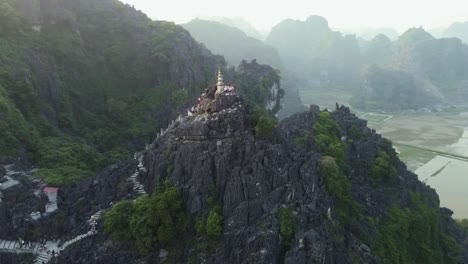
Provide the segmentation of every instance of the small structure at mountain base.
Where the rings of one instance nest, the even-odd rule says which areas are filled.
[[[57,210],[58,209],[57,202],[57,194],[59,189],[54,187],[46,187],[45,189],[44,187],[44,192],[48,197],[49,201],[50,202],[46,204],[46,213],[51,213]]]

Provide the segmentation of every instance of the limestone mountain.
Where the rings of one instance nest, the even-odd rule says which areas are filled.
[[[68,182],[90,175],[105,165],[130,156],[130,151],[139,148],[155,136],[160,127],[164,126],[176,112],[177,106],[198,95],[214,77],[217,67],[226,65],[224,59],[215,55],[199,44],[181,27],[164,21],[151,21],[148,17],[129,6],[114,0],[97,1],[93,0],[19,1],[1,0],[0,5],[0,133],[0,161],[11,160],[19,157],[24,161],[39,164],[42,169],[38,173],[58,185],[60,175],[68,175]]]
[[[435,109],[450,106],[465,105],[468,97],[468,76],[465,70],[468,65],[468,46],[455,38],[435,38],[422,28],[412,28],[405,32],[397,41],[392,43],[383,37],[376,38],[371,43],[364,54],[368,63],[372,63],[379,66],[367,68],[362,73],[361,86],[353,96],[351,103],[356,107],[375,110],[379,109],[384,110],[416,109],[425,108]]]
[[[381,66],[389,66],[393,61],[396,52],[396,48],[390,39],[386,35],[380,34],[372,39],[369,43],[367,47],[363,52],[364,60],[366,64],[370,65],[375,64]]]
[[[65,249],[57,259],[57,263],[170,263],[190,261],[196,263],[313,263],[317,262],[334,263],[462,263],[467,257],[461,246],[467,237],[453,222],[450,209],[439,208],[439,201],[436,193],[417,179],[398,158],[391,144],[366,126],[366,122],[357,118],[344,106],[332,112],[321,111],[313,105],[309,111],[284,119],[267,137],[260,137],[257,127],[260,123],[252,122],[252,107],[240,97],[228,95],[216,95],[208,113],[201,109],[194,115],[180,118],[144,152],[143,167],[138,176],[150,196],[142,196],[134,201],[121,201],[105,214],[104,225],[107,234],[99,233],[76,246]],[[107,202],[123,195],[119,192],[126,170],[115,168],[110,182],[104,174],[83,190],[89,203],[107,208]],[[79,202],[70,189],[65,195],[70,205],[79,208]],[[93,195],[92,189],[104,188],[109,191],[98,196]],[[172,206],[167,206],[171,197]]]
[[[420,43],[431,40],[435,39],[435,38],[421,27],[417,28],[411,28],[409,29],[400,36],[398,40],[398,45],[402,46],[403,47],[412,47]]]
[[[306,86],[315,88],[326,87],[330,89],[335,88],[345,89],[342,87],[346,84],[347,89],[351,89],[357,83],[361,60],[359,46],[355,36],[344,36],[339,32],[332,31],[329,27],[327,20],[322,17],[316,16],[312,16],[303,21],[287,19],[281,22],[272,29],[265,43],[272,45],[278,50],[286,68],[302,78],[306,78]]]
[[[278,52],[271,46],[264,44],[262,41],[249,36],[239,29],[231,26],[228,26],[219,22],[196,19],[182,25],[198,41],[202,43],[213,52],[224,56],[229,64],[233,65],[237,65],[243,60],[250,61],[255,59],[262,64],[267,64],[277,68],[281,64]]]
[[[201,17],[200,19],[204,20],[215,21],[228,26],[236,28],[242,31],[248,36],[262,41],[265,39],[266,35],[260,31],[258,30],[251,24],[243,18],[241,17]]]
[[[49,184],[67,185],[94,174],[107,165],[121,159],[130,157],[130,153],[143,146],[180,111],[185,111],[208,86],[214,84],[216,71],[220,68],[227,72],[225,59],[221,56],[214,55],[204,46],[195,41],[188,32],[181,27],[165,21],[152,21],[144,14],[116,0],[75,0],[20,0],[16,1],[2,0],[0,4],[0,113],[0,162],[11,162],[16,159],[39,165],[40,169],[37,174],[45,178]],[[279,73],[265,65],[265,74],[254,81],[261,83],[251,88],[261,90],[264,101],[247,96],[262,107],[268,105],[277,112],[280,108],[281,89]],[[245,73],[232,71],[230,76],[243,81]],[[275,95],[268,94],[273,86]]]
[[[464,42],[466,44],[468,44],[468,21],[466,22],[460,22],[454,23],[447,28],[443,33],[442,36],[446,38],[458,38]]]
[[[442,98],[435,96],[428,88],[432,86],[429,82],[416,77],[410,73],[404,71],[385,68],[374,65],[363,71],[361,88],[352,96],[350,103],[362,109],[373,111],[377,111],[381,110],[386,111],[417,110],[417,109],[434,107],[440,104]]]
[[[358,40],[353,36],[344,36],[339,32],[331,30],[325,18],[312,16],[304,21],[288,19],[275,26],[265,42],[276,47],[284,64],[295,76],[299,76],[299,89],[305,93],[325,98],[336,96],[345,103],[351,103],[355,108],[378,110],[395,110],[429,108],[437,109],[452,106],[465,105],[468,91],[466,70],[467,64],[467,46],[457,39],[437,39],[422,28],[410,28],[394,42],[384,35],[378,35],[370,41],[362,39]],[[413,99],[399,100],[408,95],[417,96]]]
[[[248,36],[243,32],[236,28],[230,27],[217,22],[195,19],[183,25],[195,38],[213,52],[224,56],[229,64],[233,65],[237,65],[243,61],[250,61],[254,60],[260,64],[267,64],[279,70],[281,74],[281,86],[285,93],[279,115],[282,119],[296,112],[304,110],[300,99],[298,95],[299,84],[294,81],[297,77],[289,68],[284,65],[276,49],[271,46],[266,44],[261,41]]]
[[[378,36],[379,35],[385,35],[385,36],[393,41],[393,40],[397,40],[399,36],[399,34],[395,29],[391,28],[375,28],[373,29],[366,29],[357,34],[359,35],[358,36],[363,38],[367,40],[371,40]]]

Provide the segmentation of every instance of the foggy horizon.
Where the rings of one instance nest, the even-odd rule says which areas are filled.
[[[380,1],[360,0],[342,3],[336,0],[311,4],[303,0],[295,0],[286,2],[248,1],[223,2],[210,0],[205,0],[194,2],[174,1],[158,5],[154,3],[141,0],[120,0],[131,5],[147,14],[151,19],[171,21],[177,24],[184,24],[196,18],[204,18],[223,17],[230,18],[241,17],[259,31],[264,33],[268,32],[276,25],[285,19],[304,20],[309,16],[316,15],[326,18],[331,28],[339,30],[359,32],[369,29],[391,28],[401,34],[411,27],[422,27],[427,30],[445,28],[456,22],[463,22],[468,20],[468,2],[460,0],[449,0],[443,3],[439,2],[430,3],[419,0],[410,2],[396,1],[391,3]],[[262,12],[267,13],[263,16]]]

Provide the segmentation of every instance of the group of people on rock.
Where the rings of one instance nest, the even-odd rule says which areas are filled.
[[[45,239],[41,239],[40,242],[39,250],[41,250],[39,251],[47,250],[47,246],[46,241]]]
[[[234,95],[235,93],[235,88],[230,82],[224,87],[224,91],[223,91],[225,95]]]
[[[194,106],[189,109],[188,110],[188,114],[189,116],[196,112],[200,107],[203,98],[207,98],[213,100],[215,99],[215,97],[217,90],[217,86],[215,85],[208,88],[198,97],[196,106]],[[226,86],[224,86],[222,93],[225,95],[235,95],[236,93],[235,87],[229,82]]]
[[[202,98],[206,98],[214,100],[215,99],[215,95],[217,90],[217,86],[211,86],[205,90],[197,100],[197,105],[200,105],[202,100]],[[226,95],[235,95],[236,93],[235,87],[229,82],[224,88],[222,92]]]

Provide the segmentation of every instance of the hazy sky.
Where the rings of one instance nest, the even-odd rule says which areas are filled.
[[[417,27],[422,26],[428,29],[446,26],[456,21],[468,21],[468,0],[339,0],[233,0],[229,1],[221,0],[123,0],[123,2],[133,5],[154,19],[173,21],[177,23],[185,23],[196,17],[207,16],[243,17],[258,29],[267,30],[285,18],[304,19],[311,15],[322,15],[328,20],[331,27],[348,29],[355,28],[365,28],[392,27],[401,32],[410,27]]]

